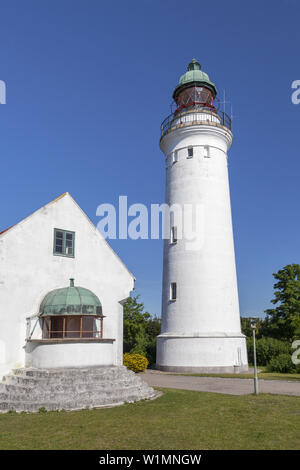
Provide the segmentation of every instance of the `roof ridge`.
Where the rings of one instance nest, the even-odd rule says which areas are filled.
[[[34,214],[47,206],[55,202],[56,202],[65,196],[68,195],[73,199],[71,195],[67,192],[64,192],[64,193],[45,204],[38,209],[37,209],[32,212],[27,216],[20,220],[16,223],[0,232],[0,236],[6,232],[10,230],[14,227],[21,223]]]
[[[34,211],[24,218],[12,226],[8,228],[1,232],[0,231],[0,236],[12,229],[14,227],[20,224],[36,213],[53,203],[56,202],[66,196],[69,196],[73,202],[78,208],[85,217],[101,239],[111,251],[117,259],[124,267],[130,275],[135,281],[135,277],[122,260],[119,256],[114,250],[103,236],[89,217],[75,200],[69,192],[65,192],[59,196],[38,209]]]

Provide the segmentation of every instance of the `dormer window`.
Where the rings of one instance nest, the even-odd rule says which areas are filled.
[[[55,255],[59,255],[69,257],[74,257],[75,239],[75,232],[68,231],[54,228],[54,241],[53,254]]]

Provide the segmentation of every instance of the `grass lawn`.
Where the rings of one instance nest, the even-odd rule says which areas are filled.
[[[149,402],[144,401],[108,409],[85,410],[73,412],[51,412],[36,414],[0,414],[0,449],[150,449],[284,449],[300,449],[300,397],[274,395],[244,396],[236,396],[169,389],[162,389],[165,393],[157,399]]]
[[[266,367],[259,367],[260,372],[258,374],[258,379],[271,380],[280,380],[293,381],[300,382],[300,374],[296,373],[286,373],[266,372]],[[199,376],[197,377],[210,377],[233,378],[240,378],[249,379],[249,378],[253,379],[253,373],[244,373],[240,374],[238,373],[234,374],[226,373],[215,374],[211,373],[211,374],[207,373],[197,374],[195,373],[185,374],[169,373],[172,375]]]

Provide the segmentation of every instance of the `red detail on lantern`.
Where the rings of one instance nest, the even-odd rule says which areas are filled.
[[[188,88],[183,89],[178,95],[175,99],[177,106],[175,113],[177,113],[183,109],[192,106],[197,106],[206,108],[214,109],[214,93],[205,87],[195,85]]]

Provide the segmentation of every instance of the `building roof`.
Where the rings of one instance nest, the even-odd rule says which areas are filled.
[[[74,279],[70,279],[70,286],[53,290],[46,295],[41,304],[39,312],[40,316],[69,315],[102,315],[102,307],[99,298],[91,291],[85,288],[74,285]]]
[[[39,209],[12,226],[1,231],[0,233],[0,237],[4,236],[7,233],[15,227],[22,223],[26,220],[31,217],[36,213],[43,210],[43,209],[52,204],[56,203],[61,199],[68,196],[79,209],[96,232],[102,239],[106,244],[107,246],[118,260],[124,267],[128,272],[135,282],[136,278],[135,277],[127,267],[105,239],[89,218],[81,208],[76,202],[72,196],[67,192],[65,192]]]
[[[72,197],[68,192],[65,192],[53,200],[48,203],[40,209],[39,209],[36,211],[35,211],[28,216],[23,219],[15,224],[1,231],[0,232],[0,236],[6,232],[7,232],[17,225],[25,220],[36,212],[37,212],[47,206],[57,201],[67,195],[71,196]],[[72,199],[74,200],[73,197]]]
[[[0,235],[9,230],[10,230],[10,228],[14,227],[12,226],[2,231],[0,231]]]

